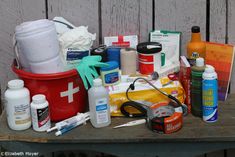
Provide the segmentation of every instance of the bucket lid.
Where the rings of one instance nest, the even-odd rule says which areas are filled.
[[[148,54],[152,54],[160,52],[162,49],[162,44],[161,44],[157,42],[142,42],[144,43],[139,43],[137,46],[137,51],[140,53]]]

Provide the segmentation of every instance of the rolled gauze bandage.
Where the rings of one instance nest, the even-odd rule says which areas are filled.
[[[136,55],[136,50],[132,48],[124,48],[126,49],[121,49],[121,67],[122,75],[135,75],[136,73],[136,68],[137,64],[136,61],[137,53]]]

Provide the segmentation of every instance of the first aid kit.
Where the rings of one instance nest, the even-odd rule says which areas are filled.
[[[49,106],[51,121],[60,121],[75,115],[79,112],[84,112],[86,106],[87,100],[87,93],[84,87],[82,80],[78,74],[76,70],[71,70],[64,72],[49,74],[38,74],[27,72],[21,69],[16,68],[16,64],[12,64],[12,69],[18,76],[20,78],[24,81],[26,87],[29,89],[31,96],[38,94],[42,94],[45,95],[50,105]]]

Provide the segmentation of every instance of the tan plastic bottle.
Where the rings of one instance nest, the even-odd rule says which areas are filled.
[[[193,26],[191,30],[192,31],[191,40],[187,45],[187,57],[191,65],[195,65],[196,58],[199,58],[200,57],[205,59],[206,51],[206,46],[205,41],[204,43],[201,39],[200,27],[198,26]]]

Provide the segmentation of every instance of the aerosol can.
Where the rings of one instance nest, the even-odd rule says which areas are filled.
[[[218,87],[217,74],[215,71],[214,67],[210,65],[207,65],[203,74],[202,92],[203,106],[203,119],[205,122],[209,122],[209,123],[217,121],[218,115],[217,117],[218,109]]]

